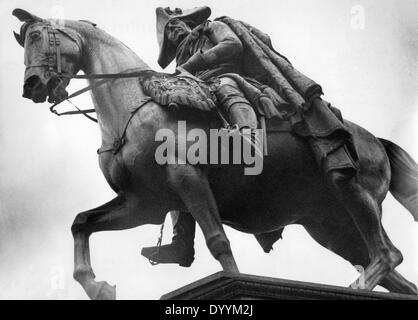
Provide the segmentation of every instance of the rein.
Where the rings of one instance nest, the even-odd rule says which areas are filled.
[[[132,78],[136,78],[142,76],[146,72],[151,70],[142,70],[140,71],[129,72],[106,74],[77,75],[72,75],[64,73],[55,72],[54,77],[60,80],[65,79],[75,79],[98,80],[102,80],[97,82],[75,92],[66,98],[60,101],[53,104],[50,108],[51,112],[58,116],[69,115],[76,115],[81,114],[85,116],[92,121],[97,122],[97,120],[87,114],[91,113],[95,113],[95,109],[90,109],[80,110],[77,106],[69,100],[104,84],[111,80],[117,79]],[[71,111],[59,113],[55,108],[64,101],[70,102],[78,111]]]

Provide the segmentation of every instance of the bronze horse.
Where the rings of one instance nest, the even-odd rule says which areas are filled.
[[[205,116],[180,112],[174,113],[154,102],[143,100],[145,95],[139,81],[132,79],[115,79],[91,89],[93,100],[104,147],[113,146],[126,128],[125,143],[119,152],[103,152],[99,154],[100,167],[107,181],[117,194],[116,198],[101,206],[78,214],[72,226],[75,250],[74,276],[91,299],[114,299],[117,291],[106,282],[96,282],[90,261],[89,238],[93,232],[133,228],[146,224],[162,224],[167,212],[174,210],[188,210],[202,229],[209,250],[226,271],[239,272],[223,228],[223,223],[240,231],[254,234],[274,232],[290,224],[301,224],[317,242],[356,265],[364,266],[365,289],[372,290],[378,283],[392,292],[418,294],[417,287],[402,277],[394,268],[402,262],[402,256],[389,239],[381,224],[381,205],[389,190],[406,207],[417,221],[418,166],[406,152],[391,142],[378,138],[354,123],[347,121],[347,125],[351,128],[360,158],[360,169],[356,177],[340,186],[341,194],[332,192],[322,176],[306,141],[290,132],[268,132],[269,156],[264,159],[264,170],[259,176],[244,176],[240,166],[182,165],[158,165],[155,160],[155,152],[160,143],[156,142],[156,132],[161,128],[167,128],[177,133],[178,119],[187,119],[188,129],[201,128],[208,132],[209,124]],[[13,14],[25,23],[16,39],[24,47],[26,68],[24,88],[24,96],[38,103],[48,99],[51,103],[66,97],[65,87],[70,80],[58,81],[53,72],[59,68],[64,73],[73,75],[82,70],[86,75],[119,73],[128,70],[145,70],[149,68],[136,54],[118,40],[86,21],[65,21],[63,25],[55,25],[54,21],[42,19],[17,8]],[[60,51],[50,55],[51,25],[60,37]],[[169,154],[177,164],[176,154]],[[91,85],[98,80],[90,80]],[[332,183],[340,183],[337,178]],[[130,116],[129,126],[125,127]],[[141,104],[140,109],[132,113]]]

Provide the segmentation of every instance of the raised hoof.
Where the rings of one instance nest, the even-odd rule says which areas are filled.
[[[116,286],[113,286],[109,285],[106,281],[102,281],[97,283],[97,290],[91,297],[92,300],[115,300],[116,298]]]

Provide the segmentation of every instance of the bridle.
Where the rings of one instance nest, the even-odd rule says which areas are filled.
[[[55,90],[63,84],[63,80],[66,79],[70,80],[73,79],[100,80],[88,86],[73,93],[64,99],[55,103],[50,107],[50,111],[57,116],[74,115],[82,114],[90,120],[97,123],[99,121],[88,114],[95,113],[95,109],[80,109],[69,99],[71,99],[89,91],[102,85],[113,79],[132,78],[136,78],[152,70],[146,70],[134,71],[130,70],[120,73],[99,74],[81,75],[74,75],[62,72],[62,57],[60,33],[63,33],[76,43],[78,42],[67,33],[54,27],[49,21],[45,21],[48,38],[49,49],[48,51],[46,64],[29,65],[25,68],[43,67],[47,65],[51,80],[58,80],[58,84],[55,88]],[[76,111],[58,112],[55,108],[64,101],[69,101]]]

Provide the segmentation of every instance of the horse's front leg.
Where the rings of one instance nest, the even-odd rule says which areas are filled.
[[[239,272],[221,221],[216,202],[206,176],[199,168],[186,164],[182,165],[168,165],[167,170],[168,180],[171,187],[180,197],[189,211],[201,228],[205,237],[206,243],[212,255],[219,261],[222,266],[223,270],[233,272]]]
[[[100,231],[113,230],[122,230],[136,227],[144,224],[139,213],[140,209],[138,205],[133,197],[128,198],[125,194],[121,194],[111,201],[97,208],[78,214],[75,219],[71,229],[74,239],[74,279],[80,283],[89,297],[96,300],[114,300],[116,296],[116,291],[115,286],[110,286],[106,281],[96,282],[94,273],[90,261],[89,242],[89,238],[92,233]]]

